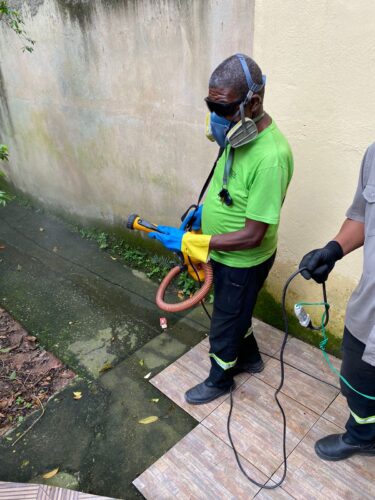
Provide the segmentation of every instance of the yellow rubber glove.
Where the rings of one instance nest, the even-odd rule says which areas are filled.
[[[181,247],[181,251],[192,259],[196,260],[200,262],[207,262],[209,254],[209,246],[212,235],[195,234],[191,232],[187,232],[182,236]]]

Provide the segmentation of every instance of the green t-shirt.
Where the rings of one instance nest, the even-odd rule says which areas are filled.
[[[253,142],[238,148],[234,152],[234,158],[228,184],[228,189],[234,203],[230,206],[225,205],[220,199],[218,195],[222,188],[224,168],[230,145],[226,148],[217,165],[204,202],[202,217],[202,233],[212,235],[237,231],[244,228],[246,218],[264,222],[269,225],[261,245],[255,248],[235,251],[212,251],[209,256],[216,261],[232,267],[242,268],[255,266],[267,260],[276,251],[277,243],[277,234],[280,218],[280,212],[293,171],[293,156],[288,142],[275,123],[273,121],[267,128],[263,130]]]

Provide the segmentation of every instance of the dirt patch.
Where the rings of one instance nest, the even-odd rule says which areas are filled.
[[[27,415],[37,410],[42,410],[49,398],[68,384],[75,374],[64,366],[62,362],[50,353],[42,349],[38,346],[36,337],[32,336],[4,310],[0,308],[0,437],[24,420]]]

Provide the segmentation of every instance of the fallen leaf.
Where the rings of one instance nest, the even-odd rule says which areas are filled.
[[[113,365],[110,363],[108,362],[106,363],[100,368],[99,373],[102,373],[107,371],[113,368]]]
[[[144,379],[147,379],[151,376],[152,372],[150,372],[144,376]]]
[[[139,361],[140,366],[144,366],[144,361],[145,360],[141,359]]]
[[[42,477],[45,479],[49,479],[53,477],[58,473],[59,469],[60,468],[56,468],[52,470],[51,471],[44,474],[43,475]]]
[[[117,258],[112,256],[110,256],[111,259],[115,261],[117,260]]]
[[[40,232],[43,232],[45,229],[41,227],[39,229]]]
[[[76,400],[78,400],[82,398],[82,393],[78,391],[77,392],[73,392],[73,398]]]
[[[5,245],[0,245],[0,250],[2,250],[6,248]]]
[[[10,348],[1,348],[0,351],[0,353],[7,353],[12,349]]]
[[[152,398],[150,401],[154,403],[158,403],[159,402],[159,398]]]
[[[180,290],[181,291],[178,291],[177,295],[180,300],[183,300],[185,295],[184,296],[184,292]]]
[[[31,342],[34,342],[38,339],[34,336],[26,336],[26,339]]]
[[[29,460],[23,460],[20,466],[22,468],[26,467],[30,463]]]
[[[56,246],[53,247],[53,252],[56,253],[58,252],[58,247]]]
[[[21,271],[22,270],[22,266],[21,265],[17,265],[17,271]]]
[[[16,371],[12,371],[10,375],[9,374],[9,379],[11,380],[15,380],[17,375],[16,376]]]
[[[151,416],[147,417],[138,421],[138,423],[146,425],[157,421],[160,418],[157,416]]]

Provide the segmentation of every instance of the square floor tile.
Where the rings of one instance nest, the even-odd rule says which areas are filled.
[[[185,401],[184,394],[187,390],[201,382],[202,379],[193,374],[186,366],[181,365],[178,360],[149,381],[163,393],[197,420],[200,421],[208,415],[229,396],[227,394],[207,404],[201,405],[190,405]]]
[[[274,397],[274,389],[255,377],[250,377],[234,394],[234,404],[231,423],[231,434],[238,452],[259,469],[267,475],[273,474],[282,462],[282,418]],[[287,452],[290,453],[309,430],[319,417],[318,415],[287,396],[280,394],[279,398],[286,414],[287,420]],[[227,432],[227,421],[230,405],[228,398],[201,422],[204,425],[225,442],[229,443]]]
[[[261,489],[254,499],[259,500],[291,500],[295,498],[290,495],[286,492],[286,491],[281,488],[283,487],[278,487],[272,490],[268,489]],[[274,484],[271,480],[266,484]]]
[[[208,356],[208,349],[207,342],[203,341],[186,353],[174,363],[150,380],[151,383],[187,412],[199,421],[206,417],[209,414],[228,397],[228,394],[221,397],[205,405],[190,405],[185,401],[184,394],[187,390],[206,379],[209,373],[210,363]],[[241,386],[244,381],[248,379],[251,375],[246,373],[242,373],[235,377],[235,382],[237,387]]]
[[[342,429],[324,419],[320,418],[307,435],[288,458],[288,472],[286,480],[283,484],[283,489],[295,498],[300,499],[328,499],[373,500],[375,496],[375,457],[355,456],[343,461],[333,462],[321,460],[315,453],[314,444],[317,440],[329,434],[342,432]],[[279,470],[272,479],[277,480],[280,475]]]
[[[339,390],[321,381],[317,380],[306,374],[292,367],[285,365],[285,377],[282,392],[320,415],[325,411],[339,393]],[[272,387],[277,388],[280,382],[280,361],[271,358],[266,365],[264,371],[255,376]]]
[[[232,449],[202,425],[199,425],[133,482],[133,483],[146,499],[169,499],[220,500],[253,498],[255,494],[259,491],[259,487],[251,484],[241,473],[234,458]],[[243,458],[242,464],[246,472],[257,481],[263,483],[267,481],[267,477]]]
[[[287,363],[320,380],[331,384],[340,389],[339,379],[337,375],[331,371],[325,359],[321,350],[305,343],[300,340],[295,338],[291,338],[288,343],[285,349],[284,358]],[[341,360],[338,359],[330,355],[329,358],[334,367],[338,370],[340,370]]]
[[[253,326],[255,337],[258,343],[261,352],[267,354],[271,356],[276,355],[280,350],[283,339],[283,332],[257,319],[253,318]]]
[[[331,404],[328,408],[323,414],[322,416],[331,422],[335,424],[345,430],[345,425],[349,417],[350,413],[347,403],[346,398],[340,393]]]

